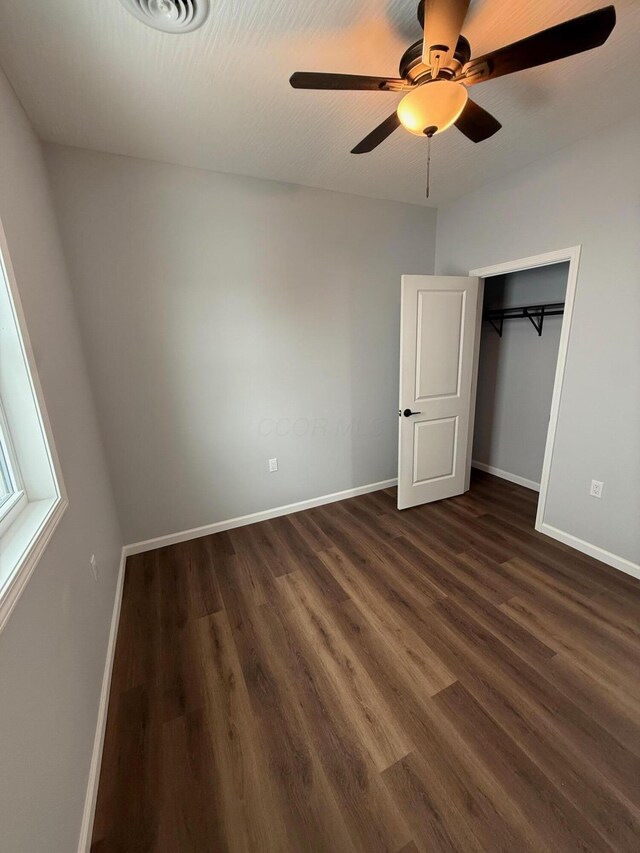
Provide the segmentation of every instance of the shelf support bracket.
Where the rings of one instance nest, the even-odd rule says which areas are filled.
[[[544,306],[541,307],[537,323],[534,316],[530,314],[526,308],[523,311],[524,315],[529,319],[540,337],[542,334],[544,319]]]
[[[503,334],[503,329],[504,317],[500,315],[499,320],[499,325],[497,325],[491,317],[487,318],[489,322],[496,332],[497,332],[500,338]]]

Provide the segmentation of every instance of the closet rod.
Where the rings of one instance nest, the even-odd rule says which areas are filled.
[[[563,315],[565,302],[558,302],[507,308],[488,309],[484,313],[484,319],[490,323],[500,337],[502,337],[504,321],[514,319],[529,319],[540,337],[541,336],[545,317]]]

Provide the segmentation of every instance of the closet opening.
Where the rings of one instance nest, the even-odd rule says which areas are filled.
[[[471,466],[540,493],[535,528],[544,529],[544,506],[551,467],[577,274],[579,248],[472,271],[484,281],[484,297],[480,327]]]

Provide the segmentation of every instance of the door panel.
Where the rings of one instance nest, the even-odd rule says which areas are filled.
[[[428,399],[437,396],[454,395],[458,394],[460,372],[459,353],[464,313],[465,293],[445,291],[418,291],[418,319],[416,373],[416,400]],[[458,358],[454,357],[456,345],[458,349]]]
[[[470,464],[470,431],[472,427],[472,389],[477,356],[475,343],[481,299],[479,279],[464,277],[402,276],[398,509],[463,493],[468,486],[467,472]]]
[[[414,460],[413,483],[422,483],[432,480],[453,476],[455,468],[455,453],[456,445],[457,417],[451,417],[424,421],[414,422]]]

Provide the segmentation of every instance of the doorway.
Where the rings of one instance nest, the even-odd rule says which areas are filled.
[[[469,275],[481,277],[484,284],[484,300],[478,344],[475,398],[472,405],[474,410],[472,466],[536,490],[540,491],[535,527],[537,531],[542,529],[565,367],[577,277],[580,247],[568,249],[471,271]]]

